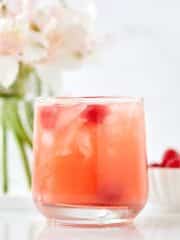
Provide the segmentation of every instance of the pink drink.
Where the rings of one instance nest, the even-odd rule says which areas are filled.
[[[144,115],[143,104],[140,100],[133,98],[102,98],[58,98],[54,100],[40,100],[36,106],[34,149],[34,156],[35,160],[34,165],[33,190],[34,198],[38,206],[45,215],[50,218],[56,218],[65,223],[78,223],[99,224],[99,213],[111,211],[110,215],[105,214],[104,220],[108,223],[119,223],[135,217],[140,210],[144,207],[147,197],[147,174],[146,157],[145,138]],[[78,210],[73,216],[74,210]],[[79,216],[82,211],[84,215]],[[89,215],[88,210],[93,214]]]

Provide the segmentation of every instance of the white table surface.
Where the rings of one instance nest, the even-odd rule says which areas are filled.
[[[94,229],[86,228],[75,228],[59,226],[52,226],[48,225],[43,217],[35,210],[22,210],[7,210],[0,209],[0,240],[122,240],[180,240],[180,214],[161,214],[156,210],[145,210],[135,221],[133,225],[124,226],[113,228],[92,228]]]

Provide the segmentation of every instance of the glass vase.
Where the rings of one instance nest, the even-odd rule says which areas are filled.
[[[51,85],[41,79],[35,70],[35,69],[30,66],[20,63],[19,66],[19,72],[16,81],[8,88],[4,88],[0,85],[0,162],[1,160],[0,169],[0,191],[2,196],[6,195],[11,196],[26,196],[30,194],[31,186],[31,174],[32,152],[33,119],[33,107],[34,99],[38,96],[48,96],[56,94],[59,90],[61,81],[60,75],[58,73],[58,85],[56,80]]]
[[[26,191],[27,193],[31,188],[31,178],[32,142],[33,120],[33,102],[31,101],[20,99],[13,97],[1,97],[0,102],[0,120],[1,132],[0,136],[1,142],[0,146],[1,158],[1,190],[3,194],[10,193],[14,195],[17,194],[21,194]]]

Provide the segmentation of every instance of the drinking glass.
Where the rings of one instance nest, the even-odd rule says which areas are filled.
[[[138,98],[124,97],[61,97],[57,98],[41,98],[37,100],[35,108],[34,158],[33,171],[33,197],[36,204],[40,211],[49,219],[57,220],[61,223],[71,225],[111,225],[125,223],[131,221],[139,213],[146,203],[147,195],[147,171],[144,115],[143,100]]]

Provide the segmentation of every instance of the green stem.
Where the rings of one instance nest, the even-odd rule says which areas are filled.
[[[23,142],[14,130],[14,136],[16,140],[17,145],[18,145],[22,161],[23,166],[25,173],[26,178],[29,189],[31,189],[32,181],[31,175],[31,171],[27,155],[25,149],[24,143]]]
[[[7,133],[6,116],[6,106],[5,101],[2,101],[2,109],[1,114],[2,114],[1,118],[2,128],[2,181],[3,193],[7,193],[8,191],[8,172],[7,155]]]
[[[12,110],[11,109],[12,113],[11,116],[13,119],[16,130],[21,139],[25,141],[30,147],[31,149],[32,147],[32,141],[26,131],[23,125],[20,117],[18,111],[18,102],[14,101],[13,102],[12,100],[10,105]]]
[[[40,78],[37,72],[35,71],[34,70],[34,75],[36,79],[36,96],[40,96],[42,92],[42,84],[40,83],[42,83]]]
[[[13,101],[9,101],[8,103],[7,110],[7,117],[8,125],[9,125],[14,136],[18,147],[19,149],[22,161],[24,170],[25,170],[25,174],[27,182],[29,189],[31,186],[31,171],[27,155],[25,149],[25,145],[26,141],[24,140],[24,136],[21,131],[23,129],[19,128],[17,117],[17,115],[15,111],[12,110],[14,110]]]
[[[27,122],[29,126],[31,131],[33,131],[33,114],[34,116],[33,111],[32,103],[30,102],[25,102],[25,112],[27,120]]]

